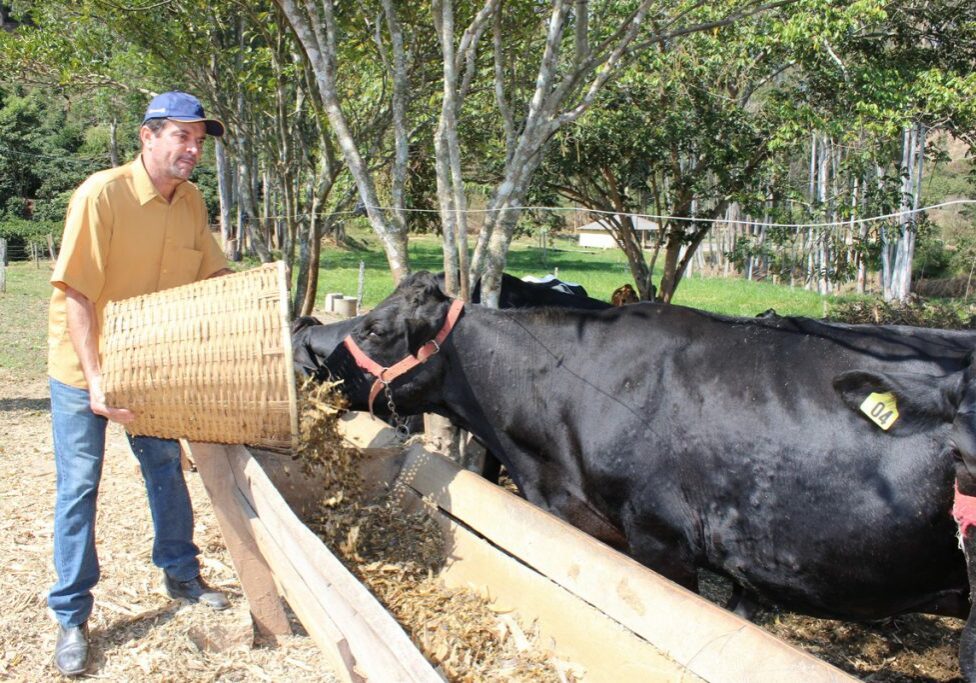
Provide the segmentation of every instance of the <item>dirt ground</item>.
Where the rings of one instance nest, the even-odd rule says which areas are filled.
[[[296,620],[293,635],[276,645],[254,638],[248,612],[199,477],[186,473],[196,515],[196,541],[201,548],[204,578],[230,594],[232,609],[221,613],[171,600],[159,591],[160,572],[150,562],[152,529],[141,476],[120,428],[111,426],[99,503],[98,539],[102,578],[95,590],[95,609],[91,619],[94,659],[88,677],[111,681],[335,681],[326,662]],[[54,479],[46,380],[28,379],[0,367],[0,532],[0,679],[24,681],[57,680],[51,660],[57,627],[46,609],[45,595],[54,577],[51,559],[52,514]],[[867,681],[936,682],[959,680],[956,650],[962,620],[913,615],[864,624],[825,621],[768,609],[757,620],[764,628]],[[723,602],[729,587],[713,576],[705,581],[704,593],[716,601]]]
[[[142,478],[120,427],[110,427],[98,508],[97,537],[102,576],[95,590],[95,606],[90,622],[94,658],[87,677],[110,681],[336,681],[325,660],[296,620],[293,634],[276,645],[254,638],[248,610],[199,477],[193,473],[186,473],[195,512],[195,539],[202,552],[203,576],[230,596],[232,608],[219,612],[169,599],[160,589],[160,571],[151,564],[152,527]],[[57,627],[46,607],[46,594],[55,577],[51,557],[55,479],[51,442],[47,383],[41,379],[26,379],[0,367],[0,543],[0,680],[33,681],[60,679],[51,662]]]

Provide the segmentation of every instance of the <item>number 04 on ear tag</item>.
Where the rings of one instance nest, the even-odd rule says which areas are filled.
[[[887,431],[899,418],[896,399],[893,393],[889,392],[883,393],[871,393],[860,406],[860,410],[871,420],[883,430]]]

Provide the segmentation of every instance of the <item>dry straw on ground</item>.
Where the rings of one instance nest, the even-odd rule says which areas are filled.
[[[95,589],[95,606],[90,622],[94,657],[87,677],[105,681],[271,681],[277,682],[335,681],[328,663],[296,620],[293,634],[276,645],[255,639],[250,617],[199,476],[186,473],[195,511],[195,541],[201,547],[204,578],[230,595],[232,607],[221,613],[170,599],[160,592],[160,572],[151,563],[152,528],[143,481],[120,428],[111,425],[99,499],[97,538],[102,577]],[[0,418],[3,426],[0,440],[0,550],[0,679],[33,682],[59,679],[51,661],[57,628],[46,607],[46,594],[54,579],[51,555],[54,489],[47,382],[14,377],[0,369]]]

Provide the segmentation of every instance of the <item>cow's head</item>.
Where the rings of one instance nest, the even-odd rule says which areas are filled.
[[[639,297],[637,293],[631,285],[628,283],[617,288],[611,295],[611,304],[615,307],[632,304],[639,303]]]
[[[426,272],[418,272],[403,279],[393,293],[368,314],[360,317],[348,334],[360,351],[380,367],[392,368],[405,359],[415,356],[441,331],[452,301],[442,290],[439,278]],[[432,391],[441,378],[442,361],[436,353],[424,362],[392,380],[389,384],[398,413],[406,415],[425,411],[432,406]],[[339,379],[353,409],[368,410],[370,392],[380,373],[365,371],[349,345],[343,342],[326,360],[325,367],[333,379]],[[380,395],[373,407],[377,414],[388,415],[386,395]]]
[[[305,375],[311,375],[320,380],[327,378],[325,364],[327,359],[358,322],[358,317],[327,324],[323,324],[316,319],[308,316],[304,316],[293,321],[291,338],[295,370]]]

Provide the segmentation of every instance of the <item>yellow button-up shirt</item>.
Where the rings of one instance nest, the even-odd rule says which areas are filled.
[[[48,338],[48,370],[51,377],[72,387],[87,388],[81,365],[68,334],[65,290],[69,285],[93,302],[99,331],[103,326],[104,309],[108,302],[157,291],[207,278],[227,265],[226,259],[209,231],[205,204],[197,187],[188,181],[179,184],[170,203],[157,192],[139,156],[129,164],[93,174],[77,189],[70,201],[59,255],[50,281],[54,287],[50,303]]]

